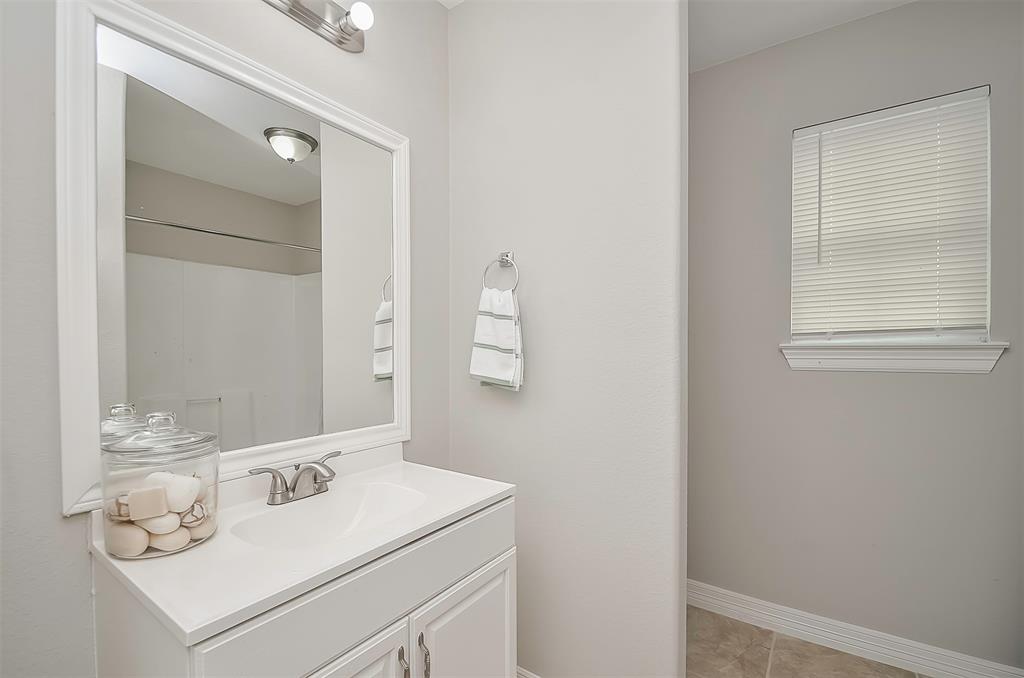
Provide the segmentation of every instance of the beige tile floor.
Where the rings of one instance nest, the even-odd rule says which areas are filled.
[[[790,637],[689,606],[687,610],[687,678],[916,678],[913,673]]]

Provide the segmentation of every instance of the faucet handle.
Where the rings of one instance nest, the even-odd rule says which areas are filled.
[[[323,483],[329,482],[335,478],[335,471],[322,462],[309,462],[302,466],[306,468],[312,468],[315,474],[314,478],[316,482]]]
[[[288,484],[284,476],[279,470],[267,467],[252,468],[248,471],[250,475],[257,475],[265,473],[270,474],[272,478],[269,493],[272,497],[275,495],[282,495],[286,494],[288,488]]]
[[[333,451],[327,454],[320,459],[320,463],[323,464],[328,460],[339,456],[343,454],[343,450],[336,450],[338,451]]]

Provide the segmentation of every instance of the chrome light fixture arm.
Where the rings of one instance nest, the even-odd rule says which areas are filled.
[[[374,20],[373,11],[366,3],[359,1],[353,3],[348,10],[332,0],[263,0],[268,4],[316,33],[333,44],[348,52],[357,53],[364,51],[365,45],[365,31],[372,27]]]

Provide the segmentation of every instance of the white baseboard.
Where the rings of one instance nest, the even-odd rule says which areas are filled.
[[[517,674],[518,678],[541,678],[537,675],[521,667],[517,667]]]
[[[687,585],[687,603],[693,606],[824,646],[935,678],[1024,678],[1024,670],[928,645],[764,601],[689,579]]]

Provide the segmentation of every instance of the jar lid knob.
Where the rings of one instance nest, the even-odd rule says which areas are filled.
[[[134,403],[121,403],[117,404],[111,405],[109,410],[111,418],[128,418],[136,416],[136,409]]]
[[[169,411],[150,413],[147,417],[147,426],[152,429],[175,428],[176,413]]]

